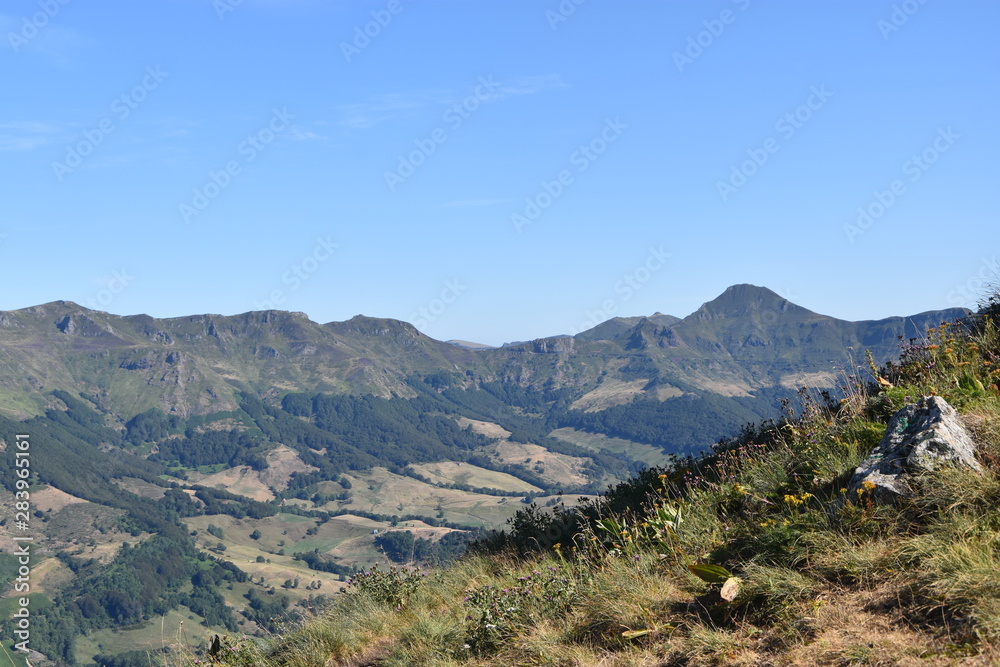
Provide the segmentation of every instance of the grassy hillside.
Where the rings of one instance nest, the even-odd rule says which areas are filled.
[[[983,314],[973,326],[941,325],[905,347],[900,363],[872,369],[872,378],[851,378],[844,400],[803,393],[805,409],[743,431],[740,436],[720,444],[711,456],[670,469],[651,469],[609,491],[599,501],[547,515],[532,507],[516,514],[509,528],[448,569],[430,575],[376,568],[356,577],[330,609],[264,643],[231,636],[222,643],[222,662],[232,665],[764,665],[991,665],[1000,662],[1000,355],[1000,333],[995,315]],[[894,505],[879,504],[864,490],[849,498],[845,487],[854,469],[881,438],[889,417],[907,402],[936,393],[956,407],[979,444],[984,473],[947,467],[915,477],[912,494]]]

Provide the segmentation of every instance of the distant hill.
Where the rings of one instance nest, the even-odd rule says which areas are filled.
[[[604,368],[586,379],[599,384],[610,379],[647,379],[650,387],[668,385],[732,396],[749,396],[769,387],[836,386],[838,377],[855,371],[867,348],[882,362],[897,356],[900,339],[922,336],[927,327],[966,316],[967,310],[955,308],[881,320],[852,322],[821,315],[791,303],[766,288],[749,285],[735,285],[682,320],[663,314],[644,318],[614,318],[572,338],[556,337],[501,347],[496,356],[516,350],[536,354],[563,353],[562,364],[575,366],[574,378],[586,377],[587,359],[613,356],[617,373]],[[514,365],[525,359],[508,357]],[[571,381],[563,372],[564,382]]]
[[[489,345],[460,340],[449,340],[448,343],[462,348],[471,349],[493,349],[496,347]]]
[[[648,317],[615,317],[600,324],[575,336],[578,340],[611,340],[645,320],[663,326],[670,326],[680,321],[682,318],[656,313]]]
[[[264,397],[293,389],[386,396],[411,394],[406,377],[430,373],[475,359],[471,352],[427,337],[406,322],[358,316],[346,321],[318,324],[301,315],[280,311],[251,312],[233,316],[207,315],[162,319],[141,315],[124,317],[88,309],[65,300],[16,311],[0,312],[0,399],[8,415],[39,414],[48,402],[44,394],[58,388],[91,397],[101,407],[125,419],[153,407],[184,416],[236,408],[235,392],[246,390]]]

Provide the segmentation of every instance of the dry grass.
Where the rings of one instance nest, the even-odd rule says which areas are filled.
[[[570,406],[575,409],[587,412],[595,412],[619,405],[627,404],[639,396],[643,395],[645,386],[649,384],[648,380],[625,381],[614,379],[605,379],[598,387],[579,398]]]
[[[509,442],[500,442],[486,450],[492,451],[501,463],[520,464],[529,467],[545,481],[559,485],[584,485],[589,481],[584,471],[589,459],[552,452],[538,445]]]

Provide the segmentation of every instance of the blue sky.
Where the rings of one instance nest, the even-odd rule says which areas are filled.
[[[0,7],[0,70],[5,90],[0,112],[0,309],[10,310],[62,299],[115,313],[167,317],[209,312],[231,314],[271,307],[304,312],[319,323],[363,314],[411,321],[431,337],[495,343],[578,331],[613,315],[688,314],[733,283],[763,284],[809,309],[846,319],[870,319],[974,303],[977,287],[995,273],[998,248],[998,93],[1000,4],[969,0],[794,2],[748,0],[674,1],[159,0],[154,1],[9,0]]]

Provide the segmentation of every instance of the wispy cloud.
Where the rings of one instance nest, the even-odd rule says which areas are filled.
[[[356,130],[370,129],[382,122],[410,116],[427,106],[449,106],[460,102],[469,95],[475,86],[466,90],[452,89],[425,90],[406,93],[394,93],[384,94],[363,102],[339,105],[334,109],[340,116],[331,122],[335,125]],[[498,88],[494,92],[480,96],[486,101],[493,102],[516,96],[536,94],[550,89],[567,87],[558,74],[516,77],[508,81],[500,79]]]
[[[34,121],[15,121],[11,122],[0,123],[0,152],[27,151],[46,145],[53,142],[58,131],[56,127],[45,123]]]
[[[294,125],[289,135],[289,139],[297,141],[323,141],[327,140],[327,137],[308,130],[304,130]]]
[[[194,120],[176,116],[167,116],[152,119],[148,122],[155,127],[158,135],[163,138],[170,139],[179,139],[192,136],[204,125],[204,120]]]
[[[368,129],[383,121],[412,115],[415,111],[429,104],[440,104],[448,99],[448,95],[439,91],[421,91],[412,93],[392,93],[379,95],[366,102],[354,103],[339,105],[334,108],[342,115],[334,124],[354,129]]]
[[[5,48],[14,48],[17,54],[33,54],[42,56],[48,59],[59,68],[71,68],[82,51],[92,48],[99,44],[96,40],[77,30],[57,24],[58,16],[50,20],[48,24],[38,27],[32,24],[33,32],[24,35],[25,20],[31,21],[31,15],[16,18],[8,14],[0,16],[0,33],[4,36]],[[17,36],[11,45],[11,35]]]
[[[502,82],[499,91],[495,94],[501,98],[513,96],[536,94],[551,89],[568,87],[558,74],[551,74],[549,75],[520,77],[513,80],[509,83]]]

